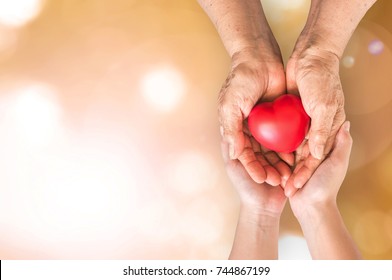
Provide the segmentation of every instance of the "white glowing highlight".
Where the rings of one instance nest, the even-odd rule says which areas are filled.
[[[143,96],[150,105],[156,109],[160,111],[169,111],[173,109],[177,106],[184,95],[186,86],[185,81],[181,74],[176,69],[169,67],[163,67],[154,70],[146,74],[142,80],[141,84],[141,88]]]
[[[290,9],[296,9],[300,8],[308,2],[305,0],[274,0],[272,1],[267,1],[271,3],[268,4],[275,5],[277,8],[285,10]]]
[[[279,240],[278,248],[279,252],[279,259],[286,260],[309,260],[312,258],[311,257],[306,241],[303,237],[291,235],[283,235]]]
[[[37,17],[41,10],[43,5],[43,0],[0,0],[0,24],[13,27],[19,27],[25,25],[36,17]]]
[[[355,63],[355,61],[354,57],[350,56],[346,56],[342,59],[342,63],[344,67],[349,68],[353,67]]]
[[[61,109],[56,99],[56,91],[48,85],[42,84],[33,84],[22,88],[14,92],[9,103],[9,108],[7,108],[6,121],[17,138],[25,145],[30,146],[44,145],[53,140],[60,129],[61,125]]]
[[[369,54],[370,53],[374,55],[378,55],[382,53],[384,49],[384,45],[382,41],[378,40],[375,40],[371,41],[368,47]]]
[[[103,159],[109,157],[104,152],[96,151],[87,152],[81,150],[78,157],[71,154],[70,156],[64,155],[62,159],[58,159],[56,163],[52,163],[54,166],[49,169],[51,174],[46,176],[50,183],[43,186],[43,191],[44,197],[39,206],[39,213],[51,223],[55,227],[59,229],[76,228],[83,228],[87,223],[90,229],[84,228],[87,232],[97,227],[101,228],[98,236],[102,238],[102,234],[110,234],[114,232],[113,227],[118,226],[131,207],[127,205],[130,201],[129,190],[134,183],[134,180],[124,164],[120,159],[113,157],[109,162]]]
[[[66,258],[70,257],[93,258],[98,254],[110,257],[117,256],[130,236],[128,227],[140,214],[139,210],[141,203],[137,197],[144,191],[137,187],[149,183],[149,176],[144,174],[143,159],[136,152],[132,154],[132,161],[124,155],[124,151],[116,146],[108,148],[93,140],[84,144],[77,138],[56,145],[56,149],[37,151],[32,149],[27,152],[20,153],[19,148],[9,144],[10,152],[6,155],[7,169],[13,173],[7,172],[12,184],[8,193],[3,193],[7,203],[0,203],[0,217],[13,232],[21,225],[28,230],[15,240],[36,236],[40,238],[34,241],[43,251],[50,252]],[[7,212],[13,212],[12,219],[7,219]],[[25,244],[29,249],[32,244]]]

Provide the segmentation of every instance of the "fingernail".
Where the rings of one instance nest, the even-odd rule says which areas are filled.
[[[298,181],[294,182],[294,184],[295,188],[300,189],[298,188],[302,188],[302,183]]]
[[[287,182],[287,178],[282,178],[281,183],[281,185],[284,189],[285,187]]]
[[[224,131],[223,126],[220,126],[219,128],[221,136],[224,137]]]
[[[235,154],[234,145],[232,144],[231,145],[230,143],[229,148],[230,157],[232,160],[235,159]]]
[[[351,125],[349,121],[348,121],[344,123],[344,127],[343,127],[345,131],[349,132],[350,130],[350,125]]]
[[[315,158],[316,158],[321,160],[323,157],[324,150],[324,146],[322,145],[316,145],[315,148],[315,156],[314,154]]]

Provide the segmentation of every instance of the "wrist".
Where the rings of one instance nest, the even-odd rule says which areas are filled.
[[[271,62],[276,63],[283,64],[280,49],[275,39],[271,33],[272,37],[268,38],[255,38],[247,40],[239,40],[233,48],[229,53],[230,56],[234,64],[238,64],[242,62],[246,62],[253,61],[261,63],[269,63]]]
[[[336,34],[331,33],[331,32],[328,28],[313,26],[309,27],[305,27],[298,39],[294,48],[293,53],[291,57],[294,58],[304,56],[304,53],[325,54],[329,54],[335,56],[339,61],[342,56],[345,48],[347,44],[347,41],[341,38],[336,38]]]
[[[319,47],[314,45],[301,50],[301,52],[294,52],[290,58],[290,60],[288,64],[292,66],[296,74],[307,73],[313,71],[313,69],[317,69],[318,71],[321,69],[331,71],[334,73],[339,73],[339,69],[340,59],[339,55],[332,51],[325,49]]]
[[[376,0],[353,0],[349,1],[331,0],[326,1],[322,0],[312,0],[308,18],[304,28],[295,46],[294,53],[300,53],[307,48],[311,47],[335,54],[339,59],[343,54],[344,50],[355,29],[369,8],[373,5]]]
[[[337,208],[336,200],[331,199],[313,204],[301,205],[301,207],[292,207],[293,212],[299,223],[303,227],[310,223],[314,223],[323,222],[324,218],[333,212],[338,211],[338,206]]]
[[[240,219],[244,222],[262,227],[264,228],[273,227],[279,226],[280,219],[282,211],[277,211],[265,209],[262,209],[258,207],[254,207],[247,205],[241,204],[240,209]]]

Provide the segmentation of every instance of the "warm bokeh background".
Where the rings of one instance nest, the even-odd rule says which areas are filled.
[[[147,1],[125,0],[46,0],[0,1],[0,259],[227,259],[233,238],[238,212],[238,199],[227,178],[220,155],[217,116],[217,94],[229,68],[230,61],[212,24],[195,1],[153,0]],[[349,173],[339,195],[339,204],[346,223],[366,259],[392,259],[392,25],[392,1],[379,0],[362,22],[350,42],[341,64],[341,75],[346,97],[346,107],[355,143]],[[286,60],[306,19],[309,1],[264,0],[264,7]],[[309,258],[298,223],[287,206],[281,222],[280,258]]]

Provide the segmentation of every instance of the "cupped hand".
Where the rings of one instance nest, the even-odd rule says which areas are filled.
[[[282,212],[287,199],[281,186],[272,186],[265,183],[257,184],[250,176],[240,161],[236,159],[232,160],[229,156],[229,144],[223,139],[221,143],[222,154],[228,175],[232,183],[239,195],[241,203],[244,206],[258,214],[279,217]],[[289,167],[282,161],[278,158],[276,154],[265,150],[263,154],[260,146],[252,137],[250,140],[246,140],[245,145],[252,145],[255,152],[256,161],[267,169],[267,174],[269,168],[264,156],[268,157],[270,161],[275,162],[275,168],[279,170],[289,170]]]
[[[289,198],[291,207],[296,217],[301,217],[307,210],[310,206],[316,208],[320,206],[332,203],[336,203],[336,198],[341,185],[345,177],[347,171],[352,144],[352,139],[349,132],[350,123],[346,121],[340,129],[337,135],[331,152],[317,169],[313,175],[303,188],[299,189],[293,196]]]
[[[236,53],[233,57],[231,70],[219,94],[219,117],[223,138],[229,145],[229,153],[231,159],[238,159],[252,179],[257,183],[261,183],[265,182],[271,185],[277,185],[285,182],[291,173],[290,169],[282,168],[278,170],[275,160],[282,159],[291,165],[294,163],[294,154],[279,154],[279,158],[274,152],[269,152],[269,156],[264,155],[264,149],[255,150],[252,144],[253,140],[246,128],[247,118],[254,105],[259,101],[271,101],[286,91],[286,85],[284,69],[281,59],[272,58],[268,58],[252,48]],[[268,159],[273,157],[274,162]]]
[[[305,142],[296,150],[296,166],[292,174],[287,183],[289,186],[286,190],[286,195],[291,196],[296,192],[294,188],[301,188],[310,178],[325,157],[330,151],[339,128],[345,120],[344,103],[344,96],[339,75],[339,58],[333,53],[319,49],[313,49],[309,48],[298,55],[294,54],[289,60],[286,71],[287,87],[288,92],[299,93],[305,110],[311,118],[311,124],[310,129]]]

